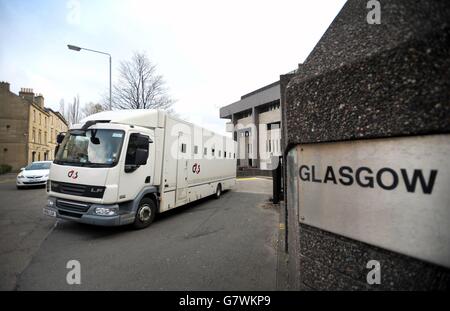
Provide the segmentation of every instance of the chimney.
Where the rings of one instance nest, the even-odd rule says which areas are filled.
[[[0,84],[0,91],[5,92],[9,92],[10,90],[10,84],[7,82],[1,81]]]
[[[35,103],[39,105],[42,108],[44,108],[44,98],[42,94],[37,94],[35,98],[34,99]]]
[[[19,96],[28,101],[31,103],[33,102],[34,98],[34,93],[32,88],[21,88],[21,91],[19,92]]]

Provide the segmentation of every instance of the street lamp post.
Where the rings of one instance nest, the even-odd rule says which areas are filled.
[[[108,55],[109,57],[109,109],[112,110],[112,81],[111,74],[112,68],[111,70],[112,64],[112,58],[110,54],[108,53],[90,49],[80,47],[72,45],[67,45],[70,50],[79,51],[84,50],[101,54]]]

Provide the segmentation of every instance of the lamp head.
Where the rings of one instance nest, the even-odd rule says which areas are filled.
[[[72,45],[67,45],[69,49],[76,51],[80,51],[82,49],[80,47]]]

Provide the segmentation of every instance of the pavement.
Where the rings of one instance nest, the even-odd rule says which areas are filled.
[[[16,190],[13,182],[3,182],[0,177],[0,188],[0,289],[5,290],[275,290],[277,286],[277,255],[279,223],[279,212],[268,201],[271,190],[271,180],[262,178],[238,180],[236,187],[226,193],[218,200],[207,198],[159,215],[151,226],[142,230],[132,230],[128,227],[114,227],[108,228],[85,225],[67,221],[53,219],[42,215],[42,209],[46,201],[45,189]],[[70,259],[79,261],[81,269],[81,284],[68,285],[66,279],[69,269],[65,268]]]
[[[55,224],[54,220],[42,215],[42,208],[46,202],[46,193],[44,187],[25,189],[27,190],[17,190],[15,186],[15,178],[17,174],[5,174],[0,176],[0,290],[11,290],[15,288],[18,274],[28,266],[33,256],[38,250],[42,242],[51,231]]]
[[[243,178],[238,178],[237,180],[236,187],[232,190],[236,192],[256,193],[261,194],[273,196],[272,195],[273,188],[272,183],[272,178],[266,177],[247,177]]]

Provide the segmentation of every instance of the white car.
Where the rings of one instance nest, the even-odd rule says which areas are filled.
[[[44,185],[46,184],[49,177],[49,172],[52,161],[38,161],[32,163],[26,167],[21,169],[21,170],[17,177],[16,181],[16,185],[17,189],[23,188],[27,186]]]

